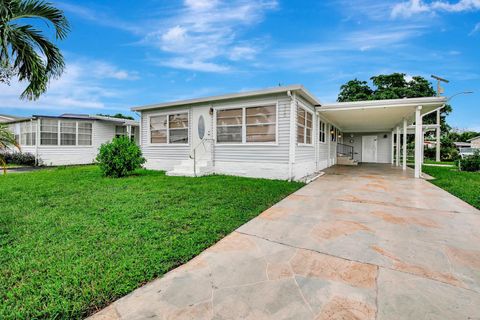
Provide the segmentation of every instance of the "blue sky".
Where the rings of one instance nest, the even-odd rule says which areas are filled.
[[[67,60],[67,72],[58,80],[52,81],[48,93],[36,102],[19,101],[18,96],[24,86],[20,83],[0,87],[0,113],[25,115],[32,114],[89,113],[129,113],[129,108],[133,106],[275,86],[279,84],[303,84],[323,102],[335,102],[340,85],[353,78],[368,80],[371,76],[383,73],[402,72],[409,76],[420,75],[429,78],[431,74],[437,74],[452,81],[446,87],[446,96],[472,89],[476,94],[456,97],[452,102],[455,111],[449,118],[450,124],[458,128],[480,130],[480,106],[477,102],[480,96],[480,0],[399,1],[349,0],[318,1],[256,0],[146,0],[133,2],[124,0],[81,1],[52,1],[65,11],[72,25],[72,30],[67,40],[59,43]]]

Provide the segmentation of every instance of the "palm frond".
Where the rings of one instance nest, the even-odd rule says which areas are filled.
[[[32,42],[32,39],[20,29],[12,29],[9,35],[9,40],[12,50],[12,54],[15,58],[13,65],[17,71],[19,81],[28,81],[29,84],[22,94],[20,98],[27,98],[33,100],[37,99],[40,95],[46,91],[48,83],[47,67],[44,61],[35,50],[35,46]]]
[[[68,21],[63,11],[55,7],[49,2],[34,0],[25,0],[23,1],[19,1],[18,8],[13,14],[11,21],[18,19],[25,18],[38,18],[47,20],[52,23],[56,31],[56,37],[59,39],[64,39],[70,30],[70,26]]]

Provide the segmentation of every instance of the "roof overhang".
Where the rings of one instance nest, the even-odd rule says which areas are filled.
[[[237,93],[214,96],[192,99],[169,102],[150,105],[135,107],[131,108],[132,111],[143,111],[155,109],[182,106],[190,106],[208,103],[212,104],[216,102],[246,98],[251,98],[268,95],[286,93],[295,93],[303,98],[313,105],[321,105],[320,101],[303,86],[301,85],[292,85],[288,86],[283,86],[253,91],[249,91]]]
[[[426,115],[444,106],[447,101],[447,97],[426,97],[424,98],[412,98],[350,102],[346,102],[327,104],[317,107],[317,111],[324,117],[336,125],[344,132],[383,132],[390,131],[394,128],[402,123],[405,118],[409,124],[414,123],[415,112],[421,105],[421,114]]]

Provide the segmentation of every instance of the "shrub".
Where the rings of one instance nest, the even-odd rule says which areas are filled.
[[[132,141],[127,137],[120,137],[113,139],[111,143],[102,144],[96,159],[104,175],[104,176],[115,177],[123,177],[141,167],[146,161],[142,156],[140,148]]]
[[[463,171],[469,171],[471,172],[480,171],[480,150],[476,150],[478,151],[475,151],[474,155],[468,156],[461,160],[460,161],[460,170]]]
[[[35,164],[35,155],[31,153],[13,152],[7,152],[2,154],[7,164],[26,165],[30,166],[34,166]]]

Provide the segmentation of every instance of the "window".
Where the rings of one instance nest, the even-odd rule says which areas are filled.
[[[246,108],[246,142],[276,142],[276,106],[268,106],[266,107],[258,107]]]
[[[22,122],[20,125],[20,133],[15,135],[18,142],[22,145],[28,146],[32,146],[36,144],[36,131],[37,129],[36,122],[28,121],[30,122]]]
[[[321,143],[325,143],[326,141],[326,123],[320,120],[319,123],[319,140]]]
[[[150,118],[150,142],[153,143],[167,143],[167,128],[168,130],[167,116],[155,116]]]
[[[301,107],[297,107],[297,143],[302,144],[312,144],[312,136],[313,118],[313,114],[307,111]]]
[[[331,127],[331,132],[330,130],[331,136],[331,140],[332,142],[336,142],[337,140],[337,135],[338,131],[336,127],[332,126]]]
[[[74,121],[61,121],[60,124],[60,144],[63,145],[73,146],[76,145],[76,131],[77,123]]]
[[[116,126],[115,129],[115,137],[127,136],[127,127],[123,126]]]
[[[86,122],[78,122],[78,145],[85,146],[91,146],[92,144],[92,123]]]
[[[43,145],[58,145],[58,120],[52,119],[42,119],[41,121],[40,134],[40,144]]]
[[[188,144],[188,113],[177,114],[169,115],[169,143],[176,144]]]
[[[275,105],[269,106],[260,106],[236,108],[232,109],[217,110],[216,118],[217,124],[217,143],[274,143],[276,140],[276,133],[277,111]]]
[[[188,144],[189,140],[188,135],[188,113],[180,113],[176,114],[164,115],[150,117],[150,142],[155,143],[184,144]],[[132,137],[134,137],[134,131],[132,126]]]
[[[242,143],[243,141],[242,137],[243,125],[243,108],[234,109],[217,110],[217,143]]]
[[[136,141],[136,127],[132,126],[131,129],[131,135],[130,133],[131,139],[132,141]]]

